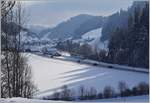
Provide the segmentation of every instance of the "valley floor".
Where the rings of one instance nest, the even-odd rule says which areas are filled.
[[[102,92],[105,86],[112,86],[115,90],[116,92],[118,89],[118,82],[121,81],[125,81],[129,88],[131,88],[141,82],[145,82],[148,83],[149,81],[149,74],[147,73],[143,73],[130,71],[126,71],[114,69],[109,68],[105,67],[94,66],[85,64],[81,64],[76,62],[66,61],[59,60],[51,58],[39,56],[34,54],[26,53],[27,57],[29,57],[29,64],[31,65],[33,74],[33,80],[39,89],[41,91],[34,96],[37,97],[41,97],[49,95],[58,90],[64,85],[68,85],[69,88],[73,88],[76,92],[80,86],[83,85],[87,88],[93,87],[97,89],[98,92]]]

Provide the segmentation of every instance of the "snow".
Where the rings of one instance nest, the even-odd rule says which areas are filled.
[[[49,101],[39,100],[33,99],[19,98],[12,98],[8,99],[0,99],[0,103],[64,103],[66,102],[61,102]]]
[[[79,101],[58,101],[44,100],[33,99],[19,98],[2,99],[0,99],[0,103],[92,103],[107,102],[146,102],[148,103],[148,100],[149,96],[147,95],[142,95],[144,96],[139,96],[127,97],[117,98],[105,99],[93,100]]]
[[[87,88],[93,87],[97,89],[97,91],[102,91],[105,86],[109,85],[111,86],[117,91],[119,81],[123,81],[126,82],[129,87],[130,88],[131,88],[141,82],[146,82],[147,84],[149,80],[148,73],[143,73],[130,71],[126,71],[109,68],[105,67],[101,67],[84,64],[77,63],[77,62],[61,60],[53,58],[44,57],[33,54],[27,54],[29,58],[29,64],[31,65],[33,72],[33,79],[35,83],[38,87],[40,91],[40,92],[35,95],[38,97],[52,94],[55,90],[59,90],[60,87],[64,85],[69,85],[67,86],[76,89],[78,89],[79,86],[83,85]]]
[[[64,56],[68,56],[66,57],[71,56],[70,53],[62,51],[61,50],[61,54]]]
[[[103,41],[100,40],[102,33],[102,28],[98,28],[93,30],[92,30],[88,32],[83,35],[82,35],[81,39],[77,39],[72,41],[75,42],[80,42],[80,44],[89,43],[87,44],[91,45],[91,48],[92,46],[94,50],[95,48],[100,49],[107,49],[107,47],[108,41],[101,42]]]
[[[21,37],[21,42],[27,43],[25,42],[31,42],[32,40],[32,42],[36,41],[40,41],[39,40],[35,34],[33,35],[27,35],[27,32],[23,31],[21,31],[20,35],[21,35],[20,39]]]
[[[101,62],[95,60],[87,59],[82,59],[80,55],[79,57],[75,56],[75,57],[70,55],[69,53],[65,52],[60,52],[62,56],[56,57],[54,58],[57,58],[61,60],[69,61],[73,61],[74,62],[80,60],[80,63],[89,64],[90,65],[97,64],[99,66],[106,67],[110,67],[110,66],[115,69],[124,70],[130,71],[137,72],[149,73],[149,69],[145,68],[133,67],[125,65],[113,64],[109,63]]]
[[[102,28],[97,28],[99,29],[93,30],[91,31],[85,34],[85,35],[89,34],[90,36],[90,34],[94,36],[94,40],[89,43],[91,46],[92,44],[92,47],[99,49],[106,49],[107,47],[108,41],[101,42],[103,41],[100,40],[102,33]]]
[[[50,40],[48,36],[51,34],[51,31],[50,31],[45,34],[44,35],[41,39],[41,40],[46,41],[50,41],[51,39]]]
[[[99,29],[95,29],[90,31],[86,33],[82,36],[82,39],[93,39],[100,38],[101,34],[101,32],[102,28],[97,28]]]

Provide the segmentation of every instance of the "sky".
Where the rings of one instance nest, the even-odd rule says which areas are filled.
[[[112,14],[120,10],[121,8],[126,10],[127,8],[131,6],[134,0],[36,0],[32,1],[30,0],[28,1],[23,1],[24,6],[27,14],[29,15],[29,19],[28,24],[35,25],[37,25],[49,27],[53,27],[57,25],[57,24],[70,18],[71,17],[76,16],[80,14],[87,14],[99,16],[107,16]]]

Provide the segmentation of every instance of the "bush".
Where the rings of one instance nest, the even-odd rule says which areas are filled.
[[[97,95],[97,90],[95,88],[91,87],[89,91],[89,98],[87,99],[96,99]]]
[[[149,94],[149,85],[147,83],[143,82],[142,82],[138,84],[137,88],[140,95]]]
[[[135,96],[139,95],[138,90],[138,88],[136,86],[132,88],[132,94]]]
[[[126,83],[122,81],[120,81],[118,85],[118,88],[120,92],[120,96],[122,97],[130,95],[131,92],[128,88]]]
[[[103,98],[103,94],[102,93],[98,93],[97,99],[98,97],[98,99],[102,99]]]
[[[114,94],[114,89],[110,86],[106,86],[104,89],[103,94],[105,99],[106,98],[112,98]]]
[[[60,98],[60,93],[58,92],[54,92],[53,96],[52,97],[53,100],[59,100]]]
[[[126,89],[126,90],[122,92],[122,96],[124,97],[127,96],[131,96],[132,95],[132,91],[130,89]]]
[[[86,97],[86,90],[84,86],[80,86],[79,89],[78,93],[79,91],[79,98],[80,100],[84,100]]]
[[[64,85],[62,88],[62,90],[60,94],[60,96],[61,100],[65,100],[68,101],[72,100],[72,96],[70,88],[69,90],[67,85]]]

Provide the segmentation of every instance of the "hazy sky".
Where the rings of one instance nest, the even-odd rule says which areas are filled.
[[[110,15],[113,13],[119,11],[122,7],[122,9],[126,9],[130,6],[133,4],[131,3],[135,0],[36,0],[38,1],[34,0],[36,1],[24,1],[25,7],[26,7],[26,11],[30,16],[29,15],[30,21],[27,23],[30,24],[39,25],[52,27],[61,22],[71,17],[75,16],[79,14],[88,14],[102,16]]]

